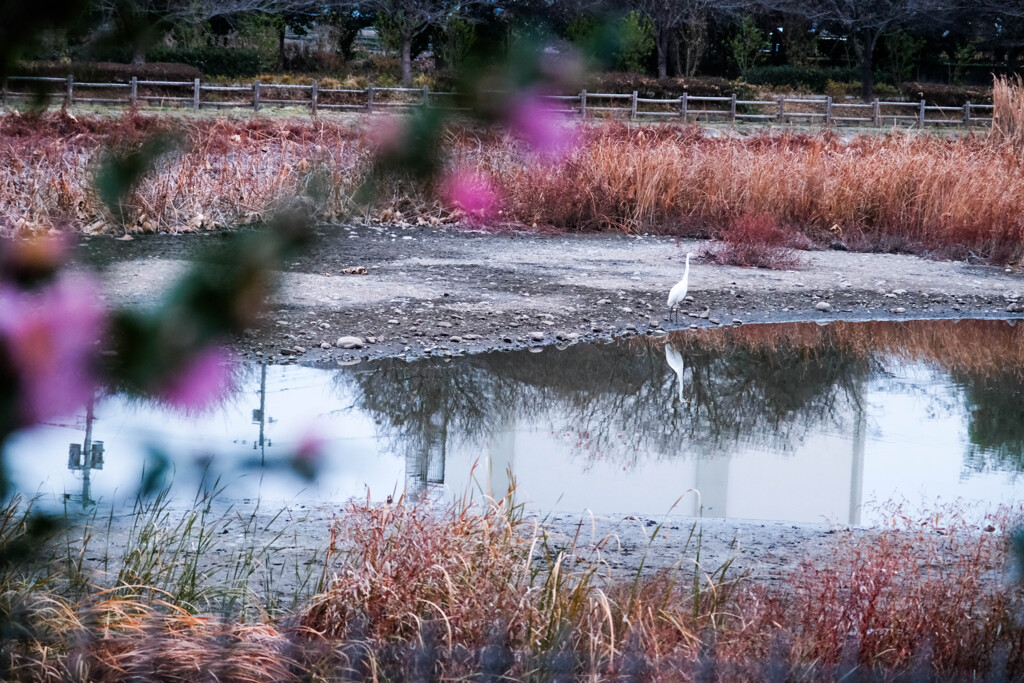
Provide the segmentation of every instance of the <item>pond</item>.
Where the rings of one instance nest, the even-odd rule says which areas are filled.
[[[958,500],[987,505],[1024,499],[1024,326],[1000,320],[798,323],[729,327],[597,344],[406,361],[394,359],[330,368],[248,365],[237,370],[235,394],[203,414],[184,416],[153,403],[115,394],[98,396],[91,412],[17,435],[6,453],[19,487],[76,507],[131,499],[151,453],[166,452],[174,461],[173,495],[190,502],[202,479],[228,500],[309,503],[393,495],[453,497],[484,492],[503,494],[514,479],[518,498],[535,512],[660,515],[669,512],[719,518],[870,525],[880,518],[873,504],[895,499],[913,506]],[[323,440],[323,467],[316,481],[306,482],[278,466],[312,430]],[[96,452],[92,463],[81,451]]]

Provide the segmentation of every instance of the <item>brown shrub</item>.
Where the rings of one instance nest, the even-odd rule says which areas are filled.
[[[701,259],[707,262],[746,267],[753,267],[782,270],[792,268],[799,262],[790,244],[793,238],[793,231],[784,230],[771,216],[759,215],[757,216],[742,216],[722,231],[721,241],[702,249],[699,255]]]

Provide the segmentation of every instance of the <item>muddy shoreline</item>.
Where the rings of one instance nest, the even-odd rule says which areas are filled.
[[[666,308],[667,291],[682,277],[685,254],[707,247],[707,241],[613,234],[550,236],[518,233],[488,234],[450,228],[374,225],[326,225],[318,228],[319,240],[305,256],[287,265],[269,313],[233,345],[237,355],[250,362],[295,363],[326,366],[383,357],[445,356],[609,339],[623,335],[658,334],[679,329],[768,322],[942,318],[1017,318],[1024,309],[1024,278],[1015,269],[922,259],[916,256],[825,251],[798,253],[799,264],[795,270],[775,271],[693,263],[689,279],[691,300],[675,320]],[[223,234],[153,235],[122,242],[106,236],[83,240],[82,259],[102,271],[107,299],[117,304],[146,305],[153,303],[204,247],[223,238]],[[342,337],[357,337],[359,344],[337,344]]]

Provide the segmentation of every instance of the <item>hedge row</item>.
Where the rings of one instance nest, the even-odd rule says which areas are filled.
[[[109,62],[76,62],[41,61],[37,62],[21,62],[15,72],[19,75],[45,77],[65,77],[71,73],[77,81],[94,82],[129,82],[133,76],[143,80],[158,80],[181,81],[191,80],[202,75],[200,70],[193,66],[177,63],[153,62],[137,65]]]
[[[832,67],[807,67],[783,65],[784,66],[767,66],[757,67],[751,70],[747,79],[751,85],[784,86],[819,93],[825,92],[830,81],[841,83],[860,81],[860,71],[856,68]]]
[[[667,78],[659,79],[634,73],[614,72],[612,73],[596,74],[586,82],[586,87],[589,92],[626,93],[637,91],[640,97],[663,99],[669,99],[679,97],[685,92],[692,96],[729,96],[735,92],[742,99],[747,99],[753,96],[753,89],[748,86],[722,78],[713,77]]]
[[[197,68],[204,76],[249,77],[265,72],[271,65],[266,63],[258,50],[209,46],[192,48],[155,46],[149,49],[146,55],[147,61],[183,64]],[[94,46],[77,57],[88,60],[99,60],[126,64],[132,61],[131,47],[107,45],[100,48]]]

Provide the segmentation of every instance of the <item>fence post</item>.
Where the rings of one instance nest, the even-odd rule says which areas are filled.
[[[260,107],[260,83],[258,80],[253,83],[253,108],[255,112],[258,112]]]
[[[74,80],[73,75],[69,74],[67,77],[65,99],[65,105],[69,107],[73,104],[73,86]]]
[[[311,86],[311,114],[315,116],[317,114],[318,104],[318,81],[314,79]]]
[[[582,89],[580,95],[580,106],[581,118],[584,119],[586,118],[587,103],[587,93],[586,89]]]
[[[920,103],[919,120],[919,124],[922,129],[925,128],[926,122],[926,102],[923,98]]]
[[[785,123],[785,95],[780,95],[778,99],[778,116],[777,118],[779,123]]]
[[[964,126],[971,126],[971,105],[970,101],[967,101],[964,106],[964,115],[963,122]]]
[[[875,98],[873,102],[872,117],[872,121],[873,125],[877,127],[881,127],[882,125],[880,106],[880,102],[878,98]]]
[[[832,126],[833,108],[833,100],[832,96],[827,96],[826,100],[825,121],[825,125],[830,128]]]
[[[195,77],[193,84],[193,110],[199,111],[200,107],[200,102],[201,92],[200,79]]]
[[[731,98],[730,117],[731,123],[735,125],[737,118],[737,96],[734,92]]]
[[[138,86],[138,80],[137,76],[133,76],[131,80],[130,91],[130,95],[129,99],[131,108],[135,108],[137,104]]]
[[[638,95],[638,91],[633,91],[632,96],[630,118],[631,120],[635,120],[637,117],[637,113],[638,101],[637,103]]]
[[[681,115],[684,123],[688,122],[688,92],[684,91],[684,92],[681,98]]]
[[[374,103],[374,88],[373,84],[369,84],[367,88],[367,111],[372,111]]]
[[[424,85],[422,89],[422,99],[423,97],[422,105],[425,109],[429,107],[429,95],[430,93],[428,85]]]

